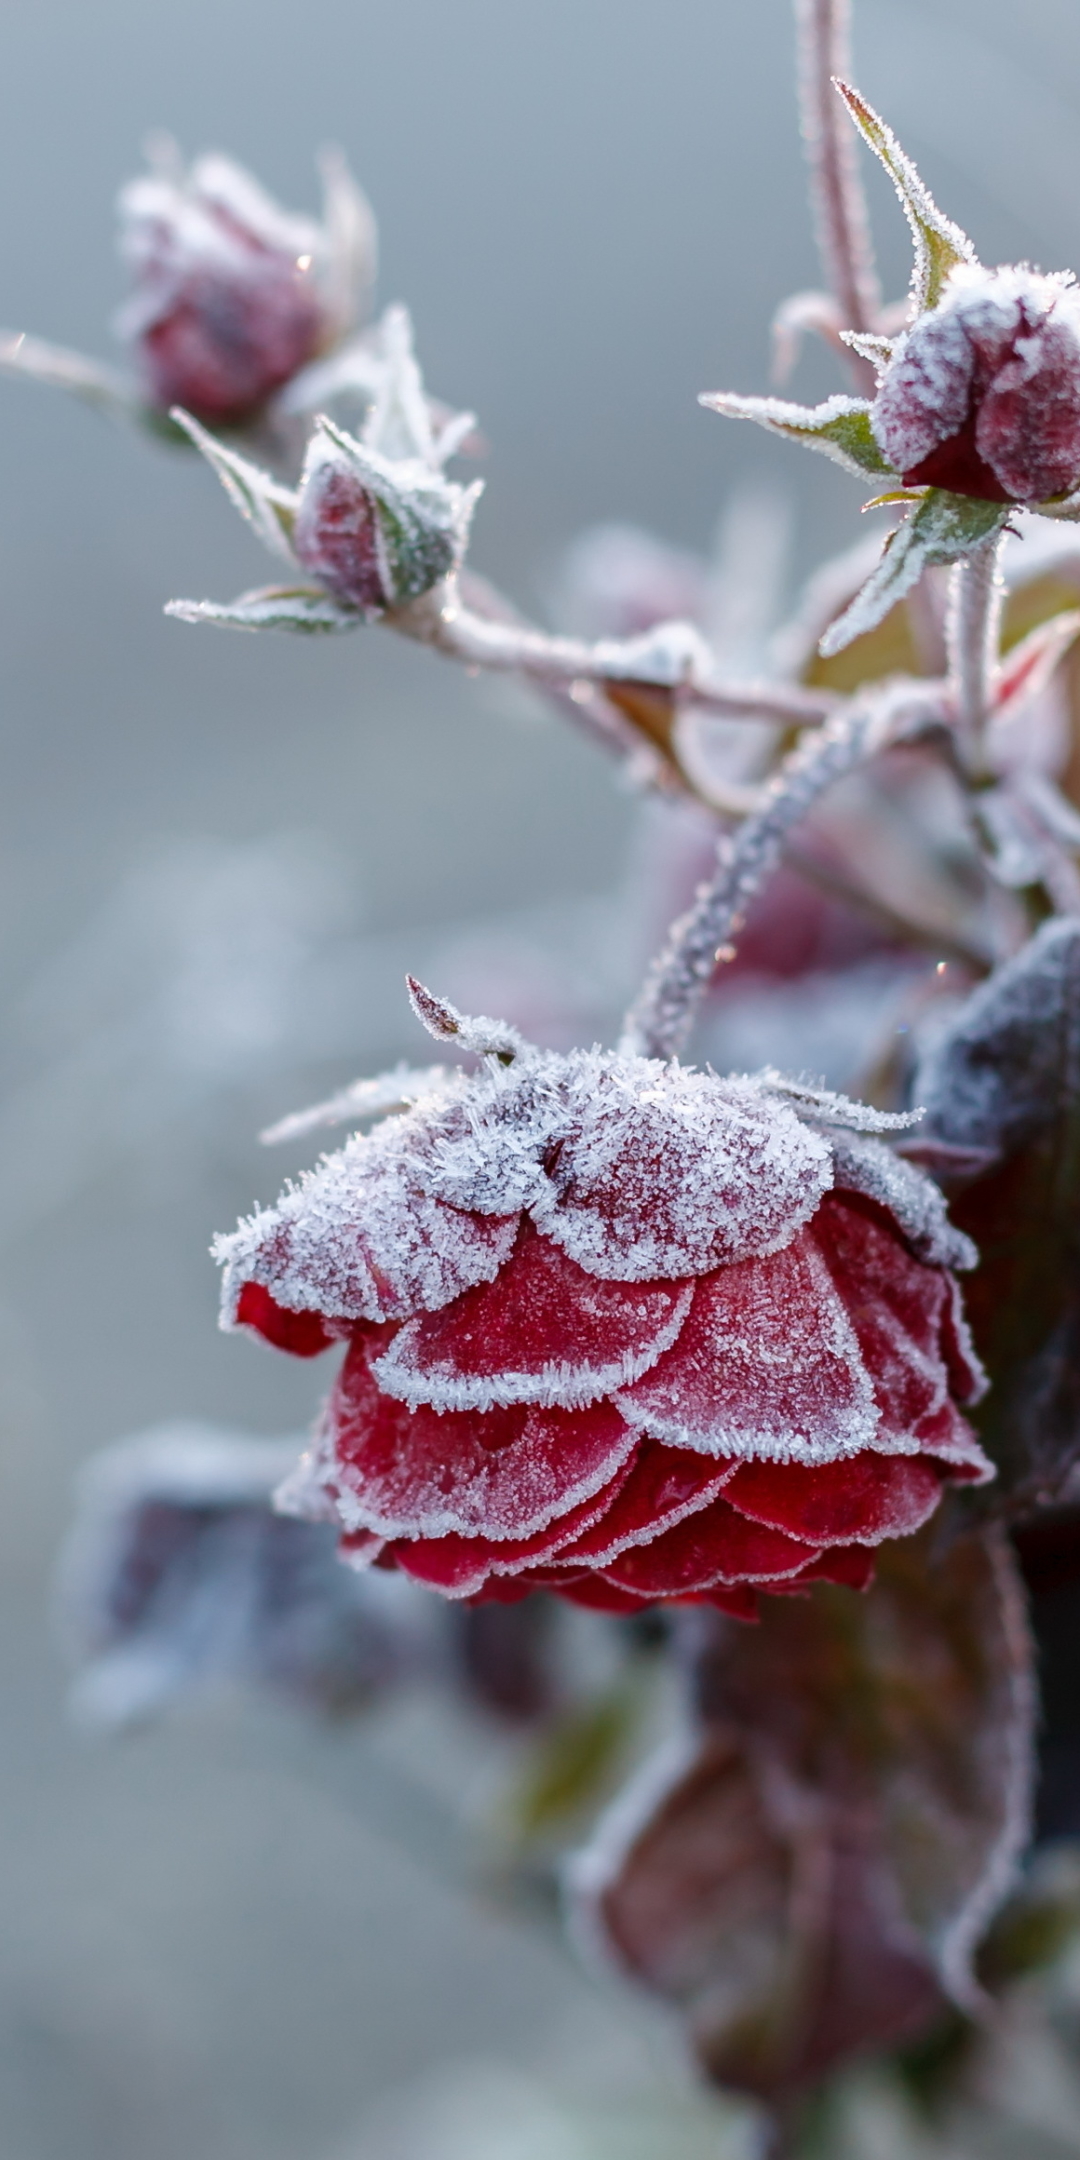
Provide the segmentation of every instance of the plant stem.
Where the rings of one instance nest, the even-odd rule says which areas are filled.
[[[524,623],[481,614],[464,602],[454,584],[449,582],[414,602],[389,612],[385,619],[391,627],[470,667],[523,674],[545,687],[639,682],[681,694],[700,707],[726,718],[750,718],[790,726],[822,721],[837,707],[835,696],[785,684],[723,684],[715,678],[712,654],[702,635],[687,622],[664,623],[636,638],[590,641],[551,634]]]
[[[856,139],[833,85],[833,77],[851,79],[850,0],[795,0],[798,38],[800,103],[803,137],[810,169],[816,236],[828,284],[845,329],[873,331],[881,306],[881,293],[875,269],[869,219],[859,173]],[[875,377],[872,363],[851,352],[848,357],[850,370],[861,393],[874,395]]]
[[[967,770],[978,772],[984,731],[990,713],[995,672],[998,664],[1001,604],[1004,590],[1000,572],[1001,535],[994,535],[957,566],[953,578],[948,625],[949,683],[959,746]]]
[[[780,767],[767,788],[763,809],[748,819],[734,836],[724,835],[718,844],[715,875],[701,886],[690,908],[673,926],[624,1025],[620,1046],[624,1052],[668,1058],[677,1054],[689,1034],[696,1011],[721,957],[731,957],[727,942],[742,926],[747,905],[778,863],[787,833],[805,815],[818,795],[880,747],[884,737],[884,708],[879,704],[852,709],[831,719],[808,741],[803,739]]]

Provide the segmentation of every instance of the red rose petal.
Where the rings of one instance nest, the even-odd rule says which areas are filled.
[[[948,1481],[986,1483],[996,1475],[995,1467],[983,1450],[970,1426],[950,1400],[920,1419],[915,1429],[922,1453],[941,1465]]]
[[[292,1311],[278,1305],[262,1284],[250,1280],[242,1286],[236,1310],[236,1325],[250,1330],[275,1347],[301,1358],[313,1357],[324,1351],[349,1330],[351,1324],[347,1321],[337,1325],[316,1311]]]
[[[856,1540],[869,1543],[913,1533],[935,1510],[941,1495],[941,1476],[934,1466],[918,1457],[867,1452],[846,1460],[818,1466],[758,1462],[739,1464],[725,1490],[726,1501],[752,1520],[822,1545],[844,1545]]]
[[[808,1564],[797,1581],[808,1583],[823,1581],[846,1586],[861,1591],[867,1588],[873,1580],[875,1571],[875,1556],[872,1549],[858,1543],[827,1549]]]
[[[346,1526],[372,1528],[385,1535],[441,1538],[452,1532],[498,1541],[526,1539],[600,1492],[632,1454],[638,1438],[608,1401],[575,1411],[518,1406],[471,1413],[437,1412],[425,1405],[414,1411],[379,1390],[368,1361],[384,1339],[372,1333],[372,1340],[355,1339],[331,1395],[328,1416],[339,1486],[354,1506],[357,1520]]]
[[[947,1401],[947,1371],[941,1346],[945,1313],[951,1303],[949,1279],[942,1269],[918,1262],[873,1212],[830,1194],[820,1208],[811,1230],[851,1317],[882,1415],[880,1441],[910,1439],[920,1418]]]
[[[678,1283],[626,1283],[602,1280],[588,1273],[524,1221],[511,1257],[494,1281],[471,1288],[438,1311],[414,1317],[401,1329],[376,1369],[381,1387],[400,1399],[457,1411],[490,1409],[493,1405],[531,1402],[572,1408],[591,1402],[644,1373],[675,1340],[691,1304],[693,1285]]]
[[[559,1552],[581,1530],[606,1513],[630,1471],[631,1457],[598,1494],[557,1519],[548,1528],[521,1540],[496,1542],[483,1538],[467,1538],[453,1532],[436,1538],[395,1541],[391,1548],[396,1564],[417,1579],[452,1596],[473,1596],[491,1579],[509,1575],[515,1577]]]
[[[627,1550],[602,1571],[617,1587],[654,1596],[677,1596],[725,1583],[781,1579],[798,1574],[815,1555],[809,1545],[749,1521],[719,1498],[705,1510],[658,1537],[652,1544]]]
[[[815,1245],[805,1231],[780,1253],[724,1267],[699,1281],[693,1305],[676,1344],[643,1379],[614,1398],[629,1420],[667,1443],[715,1455],[766,1456],[827,1461],[873,1439],[877,1419],[870,1383],[840,1297]]]
[[[688,1450],[669,1448],[658,1442],[643,1440],[613,1503],[593,1525],[560,1549],[559,1564],[601,1566],[631,1546],[653,1542],[657,1536],[707,1506],[731,1480],[737,1467],[731,1463],[719,1463]]]

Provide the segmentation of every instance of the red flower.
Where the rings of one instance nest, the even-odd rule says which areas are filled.
[[[349,1345],[311,1453],[282,1496],[285,1506],[338,1521],[344,1553],[359,1565],[395,1566],[453,1598],[515,1598],[538,1586],[608,1611],[631,1612],[659,1599],[704,1600],[749,1618],[757,1587],[789,1592],[819,1578],[865,1586],[879,1540],[912,1532],[934,1511],[944,1482],[993,1474],[957,1407],[982,1386],[949,1265],[971,1265],[974,1249],[949,1225],[936,1187],[874,1139],[822,1126],[874,1115],[830,1098],[786,1094],[776,1080],[727,1079],[619,1054],[517,1051],[501,1029],[486,1070],[436,1081],[413,1107],[335,1153],[278,1204],[220,1242],[226,1266],[224,1319],[302,1357],[345,1338]],[[463,1046],[479,1048],[485,1023],[464,1024]]]
[[[283,212],[246,172],[222,156],[200,158],[188,176],[159,172],[132,182],[121,195],[122,249],[134,268],[137,286],[120,319],[121,331],[132,343],[149,402],[164,413],[178,403],[207,424],[238,425],[254,416],[266,400],[319,352],[332,326],[319,275],[327,269],[327,237],[318,223]]]
[[[899,343],[885,370],[872,411],[872,427],[879,446],[908,486],[931,485],[989,501],[1039,502],[1075,487],[1080,479],[1080,298],[1069,277],[1040,275],[1023,268],[986,269],[966,263],[953,270],[939,305],[919,317]]]

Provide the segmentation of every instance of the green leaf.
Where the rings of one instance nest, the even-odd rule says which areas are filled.
[[[821,452],[857,476],[895,477],[895,468],[888,463],[874,437],[870,425],[870,405],[864,401],[837,394],[817,407],[809,408],[775,398],[741,396],[721,392],[702,394],[699,403],[728,417],[749,419],[769,430]]]
[[[835,85],[861,135],[889,173],[915,240],[915,257],[911,293],[916,312],[924,312],[937,304],[950,271],[958,264],[978,261],[972,244],[963,231],[939,210],[916,169],[885,122],[853,87],[837,79]]]
[[[917,1076],[916,1098],[927,1107],[923,1134],[952,1146],[987,1150],[990,1165],[953,1199],[951,1215],[980,1248],[980,1264],[965,1286],[965,1301],[977,1348],[991,1376],[991,1390],[971,1415],[999,1471],[998,1483],[986,1490],[988,1503],[1000,1494],[1014,1512],[1053,1497],[1080,1456],[1080,922],[1052,919],[968,1000]]]
[[[244,593],[232,604],[179,600],[167,603],[165,614],[187,623],[208,624],[247,631],[278,630],[304,634],[322,634],[356,629],[365,619],[361,612],[344,607],[321,587],[270,587]]]
[[[271,552],[295,564],[291,540],[298,498],[260,468],[223,444],[181,407],[173,407],[169,416],[188,436],[215,470],[231,500]]]
[[[892,608],[915,587],[925,568],[960,560],[1004,527],[1012,506],[993,503],[931,487],[926,492],[911,516],[888,538],[879,564],[848,608],[830,624],[818,647],[823,657],[832,657],[882,621]]]
[[[577,1869],[585,1916],[626,1970],[682,2009],[702,2065],[715,2080],[773,2101],[805,2089],[868,2048],[886,2048],[940,2016],[947,1999],[971,2010],[983,1999],[972,1975],[972,1953],[1008,1890],[1026,1833],[1034,1705],[1022,1589],[1006,1538],[990,1526],[946,1542],[934,1527],[879,1548],[877,1580],[866,1594],[820,1585],[806,1601],[763,1597],[757,1628],[704,1618],[696,1624],[698,1726],[681,1753],[646,1765],[636,1790],[620,1796]]]

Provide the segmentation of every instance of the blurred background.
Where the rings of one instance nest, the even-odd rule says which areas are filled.
[[[587,1979],[556,1938],[473,1893],[458,1844],[442,1847],[414,1773],[422,1759],[470,1810],[477,1763],[431,1692],[335,1732],[249,1698],[211,1700],[116,1744],[72,1730],[50,1614],[50,1579],[79,1461],[110,1439],[180,1416],[277,1437],[309,1422],[321,1376],[218,1332],[209,1239],[317,1150],[260,1151],[259,1127],[368,1069],[426,1052],[402,996],[405,969],[561,1041],[610,1029],[648,932],[634,889],[640,809],[597,752],[520,692],[467,678],[375,631],[324,642],[229,637],[164,620],[169,596],[228,597],[269,573],[205,468],[33,385],[0,381],[0,599],[5,741],[0,813],[0,2142],[6,2160],[567,2160],[602,2151],[633,2159],[653,2108],[690,2159],[720,2153],[727,2130],[696,2101],[660,2017]],[[314,149],[337,140],[375,202],[382,230],[381,298],[409,301],[430,387],[478,413],[489,445],[473,561],[534,613],[556,604],[563,551],[598,518],[645,525],[685,550],[707,551],[725,501],[767,503],[774,570],[789,599],[815,561],[859,538],[858,492],[842,473],[699,411],[698,389],[765,387],[771,310],[786,292],[817,282],[797,135],[788,0],[549,0],[529,10],[490,0],[310,0],[302,12],[274,0],[4,0],[0,111],[0,319],[105,357],[123,280],[113,252],[112,201],[151,127],[238,156],[289,206],[315,207]],[[1069,0],[858,0],[858,74],[988,262],[1024,256],[1050,269],[1080,258],[1080,18]],[[869,175],[887,289],[907,283],[907,235],[887,187]],[[827,360],[808,354],[794,388],[810,398],[837,386]]]

